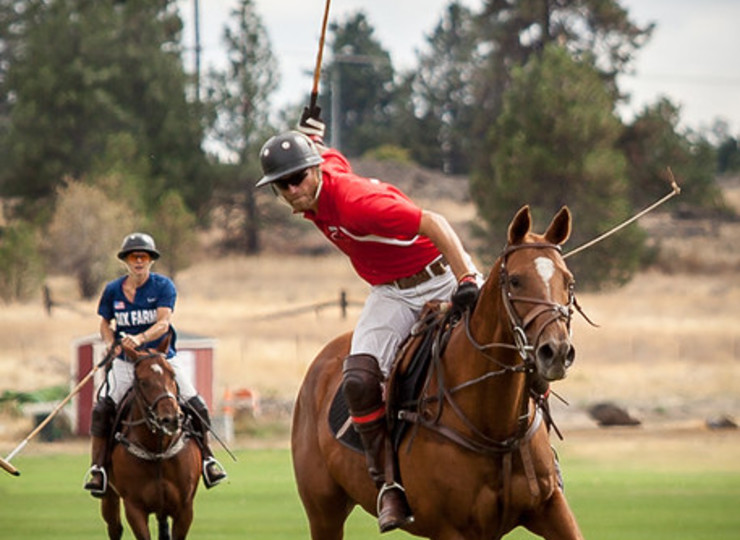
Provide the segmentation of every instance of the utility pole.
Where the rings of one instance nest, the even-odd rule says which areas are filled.
[[[194,24],[195,46],[194,52],[195,54],[195,97],[196,103],[200,103],[200,85],[201,71],[200,60],[201,50],[200,33],[199,0],[194,0]]]

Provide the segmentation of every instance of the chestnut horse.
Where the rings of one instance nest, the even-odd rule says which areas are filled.
[[[531,232],[531,212],[526,205],[518,212],[508,227],[508,244],[492,268],[473,311],[451,327],[446,347],[432,365],[416,410],[400,410],[394,421],[410,422],[397,454],[399,470],[415,520],[403,528],[414,535],[440,540],[498,539],[519,525],[549,540],[583,539],[560,485],[558,467],[549,441],[548,422],[542,422],[544,399],[532,400],[532,389],[542,392],[549,382],[564,378],[576,354],[570,339],[570,324],[575,302],[573,278],[561,257],[560,246],[570,237],[571,215],[565,206],[556,214],[543,236]],[[377,491],[368,474],[363,455],[339,443],[331,433],[327,419],[331,401],[340,386],[343,358],[348,354],[351,334],[345,334],[328,343],[310,366],[296,401],[292,431],[292,454],[297,484],[314,540],[335,540],[343,538],[344,522],[355,505],[359,505],[375,516]]]
[[[184,416],[179,404],[174,372],[164,354],[169,344],[169,337],[155,350],[141,351],[125,348],[126,357],[135,365],[135,377],[129,411],[122,423],[122,429],[115,435],[116,443],[112,450],[109,471],[109,487],[101,502],[102,515],[107,524],[109,539],[120,539],[123,531],[120,515],[120,499],[123,499],[126,517],[134,535],[139,540],[151,539],[148,522],[150,513],[157,515],[159,540],[185,539],[193,519],[193,504],[201,472],[200,449],[183,425]],[[168,517],[172,519],[171,537]]]

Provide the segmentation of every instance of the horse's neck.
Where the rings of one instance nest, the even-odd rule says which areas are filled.
[[[450,381],[449,388],[482,378],[480,382],[473,384],[458,392],[454,398],[471,421],[488,436],[502,438],[510,436],[517,427],[525,397],[525,374],[507,371],[507,367],[517,366],[522,361],[517,351],[507,347],[485,346],[491,344],[513,344],[513,336],[509,320],[501,298],[501,292],[497,279],[487,283],[483,288],[475,309],[470,317],[469,328],[470,335],[485,350],[479,350],[468,337],[462,324],[458,330],[457,338],[450,343],[447,353],[450,362],[447,370]]]

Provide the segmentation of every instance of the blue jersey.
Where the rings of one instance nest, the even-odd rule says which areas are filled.
[[[173,282],[165,276],[155,273],[150,273],[149,279],[136,290],[134,301],[130,303],[123,291],[122,285],[126,275],[108,283],[101,296],[98,308],[98,314],[107,321],[114,319],[116,323],[116,334],[119,338],[122,333],[133,335],[143,332],[152,326],[157,320],[157,308],[166,307],[174,310],[177,293]],[[174,327],[170,326],[172,337],[167,357],[171,359],[176,353],[176,336]],[[165,335],[144,345],[148,348],[155,348],[167,336]]]

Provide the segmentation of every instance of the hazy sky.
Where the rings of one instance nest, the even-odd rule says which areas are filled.
[[[635,76],[620,77],[621,89],[632,93],[632,102],[620,111],[626,119],[663,95],[681,107],[682,124],[697,129],[710,126],[716,117],[728,121],[733,134],[740,135],[740,32],[737,28],[740,17],[740,0],[621,0],[632,19],[639,24],[657,23],[652,40],[638,53]],[[275,105],[298,102],[311,88],[325,0],[254,0],[270,38],[272,47],[278,60],[282,83],[275,98]],[[360,9],[364,10],[381,45],[389,50],[396,70],[414,67],[417,49],[424,49],[425,39],[439,20],[450,0],[332,0],[330,10],[330,21],[343,20]],[[223,61],[222,31],[231,11],[238,5],[238,0],[200,0],[202,70]],[[193,46],[193,0],[178,0],[185,25],[185,46]],[[477,10],[482,0],[463,0],[464,4]],[[191,54],[185,58],[190,70],[194,64]],[[329,60],[328,46],[325,50],[324,62]]]

